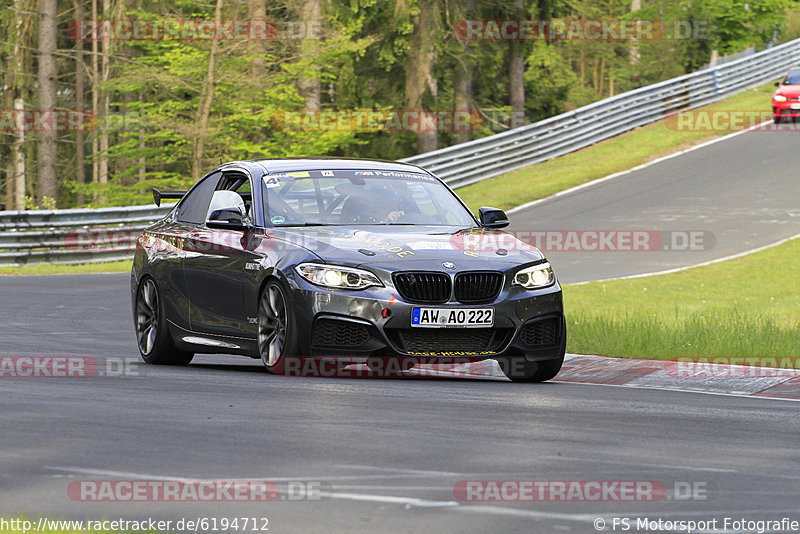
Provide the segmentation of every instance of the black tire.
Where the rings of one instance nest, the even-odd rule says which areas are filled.
[[[566,347],[566,320],[562,318],[561,333],[560,355],[555,358],[539,361],[531,362],[526,359],[524,355],[497,358],[498,363],[506,377],[515,382],[541,382],[549,380],[555,377],[560,370],[563,364]]]
[[[186,365],[190,363],[194,356],[193,352],[180,351],[176,349],[170,336],[159,290],[153,279],[146,277],[141,280],[137,291],[135,319],[136,323],[137,344],[142,358],[146,363],[161,365]]]
[[[264,288],[259,299],[258,316],[258,345],[259,355],[266,369],[272,374],[281,375],[286,374],[286,357],[299,357],[299,343],[295,318],[283,287],[277,281],[271,280]]]
[[[534,362],[527,361],[524,356],[498,358],[497,360],[502,370],[506,377],[515,382],[541,382],[549,380],[555,377],[561,369],[564,359],[563,354],[561,357],[549,360]]]

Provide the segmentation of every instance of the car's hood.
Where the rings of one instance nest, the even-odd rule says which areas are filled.
[[[797,98],[800,94],[800,85],[780,85],[774,93],[775,94],[779,94],[785,96],[789,98]]]
[[[352,265],[370,265],[388,270],[409,269],[442,270],[445,262],[453,263],[456,271],[471,269],[495,269],[502,270],[518,265],[543,259],[543,253],[505,231],[476,228],[470,229],[436,226],[388,226],[366,225],[362,226],[337,226],[271,229],[267,231],[277,239],[287,241],[306,248],[328,263],[342,263]]]

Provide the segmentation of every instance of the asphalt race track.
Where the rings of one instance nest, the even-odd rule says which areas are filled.
[[[723,532],[723,518],[754,520],[800,519],[799,409],[792,401],[562,383],[529,385],[477,378],[360,379],[284,378],[267,375],[258,361],[232,356],[200,356],[187,368],[148,367],[139,360],[133,332],[127,274],[0,278],[0,356],[84,356],[97,360],[98,374],[87,378],[0,378],[0,517],[97,519],[268,518],[269,532],[570,532],[623,531],[614,518],[661,520],[718,520],[716,532]],[[739,136],[512,215],[514,228],[702,230],[716,235],[716,247],[705,252],[549,253],[563,280],[574,281],[666,269],[734,254],[800,232],[800,192],[792,166],[794,137],[760,132]],[[69,483],[84,480],[165,480],[270,480],[279,483],[282,497],[269,503],[81,502],[68,494]],[[483,480],[592,481],[650,481],[667,489],[655,502],[576,501],[560,502],[464,502],[453,493],[457,482]],[[293,500],[290,487],[312,490],[312,499]],[[731,525],[726,532],[754,532]]]
[[[565,195],[552,198],[511,214],[511,229],[528,242],[532,231],[562,232],[571,230],[608,231],[627,230],[669,232],[657,250],[614,252],[577,251],[566,246],[567,235],[563,236],[561,249],[554,243],[556,251],[544,250],[563,282],[576,282],[655,272],[688,266],[741,253],[800,234],[800,191],[797,168],[793,163],[798,144],[797,131],[753,131],[718,142]],[[693,247],[689,240],[690,232],[697,236]]]

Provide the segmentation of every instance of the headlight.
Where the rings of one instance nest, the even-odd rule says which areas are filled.
[[[513,284],[520,286],[526,289],[533,289],[542,288],[553,284],[555,280],[555,275],[549,263],[543,263],[520,270],[514,276]]]
[[[296,272],[305,279],[314,284],[329,288],[340,289],[362,289],[373,286],[383,286],[380,280],[372,273],[365,270],[341,266],[308,263],[304,263],[295,267]]]
[[[777,102],[783,102],[787,101],[787,97],[783,95],[777,94],[775,95],[773,95],[773,100]]]

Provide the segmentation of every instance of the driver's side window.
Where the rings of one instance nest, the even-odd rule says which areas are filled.
[[[208,210],[214,190],[217,188],[221,175],[220,173],[215,173],[204,178],[188,192],[181,201],[176,209],[175,219],[179,222],[201,225],[205,223]]]

